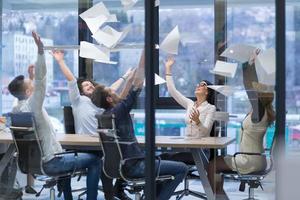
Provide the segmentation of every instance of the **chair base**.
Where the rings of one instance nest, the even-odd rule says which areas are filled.
[[[176,195],[176,200],[180,200],[181,199],[185,196],[186,196],[190,195],[195,197],[198,198],[203,199],[207,199],[206,195],[203,193],[193,191],[186,189],[183,190],[174,192],[173,196],[174,195]]]

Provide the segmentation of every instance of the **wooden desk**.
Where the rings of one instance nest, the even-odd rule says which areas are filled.
[[[200,157],[203,153],[202,148],[208,148],[221,149],[234,142],[234,138],[222,137],[209,137],[198,139],[187,139],[181,138],[177,136],[156,136],[156,146],[159,147],[185,148],[190,150],[194,158],[201,181],[208,199],[211,200],[215,199],[212,189],[210,185],[206,174],[205,165]],[[68,134],[57,134],[57,140],[61,143],[64,148],[81,149],[84,147],[89,147],[93,149],[100,149],[99,137],[93,137],[84,135]],[[15,150],[14,145],[10,145],[9,149],[3,158],[0,162],[0,173],[1,175],[7,163]],[[0,143],[13,143],[12,136],[9,134],[0,134]],[[144,137],[139,136],[137,137],[139,144],[144,145],[145,144]]]

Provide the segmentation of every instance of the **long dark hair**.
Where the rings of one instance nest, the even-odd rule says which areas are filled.
[[[209,88],[208,89],[207,87],[208,91],[207,99],[206,99],[209,104],[214,105],[215,105],[215,91],[213,89]],[[206,80],[203,80],[200,82],[204,82],[208,85],[213,85],[210,81]]]

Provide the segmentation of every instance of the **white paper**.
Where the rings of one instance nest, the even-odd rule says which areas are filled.
[[[117,20],[116,15],[111,15],[109,11],[106,7],[103,2],[100,2],[79,15],[84,21],[87,18],[93,18],[97,17],[101,15],[103,15],[107,17],[107,22],[117,22]]]
[[[159,48],[167,53],[172,54],[178,55],[178,48],[180,39],[180,35],[179,30],[177,25],[165,38],[161,43],[159,46]]]
[[[160,0],[155,0],[155,7],[158,7],[160,4]]]
[[[238,64],[236,63],[232,63],[221,61],[218,60],[215,65],[215,68],[212,70],[210,70],[211,73],[232,78],[234,77],[237,69]]]
[[[100,15],[100,16],[92,18],[85,18],[83,19],[86,23],[88,27],[92,33],[93,34],[97,32],[98,30],[107,20],[108,19],[107,16],[103,15]]]
[[[80,44],[80,52],[79,56],[85,58],[87,58],[97,60],[97,62],[107,63],[108,64],[116,64],[116,62],[110,61],[110,53],[109,49],[87,42],[83,41],[81,41]]]
[[[275,73],[275,49],[271,48],[269,49],[267,49],[267,50],[260,53],[259,54],[257,57],[256,61],[255,59],[255,63],[256,65],[258,61],[259,62],[261,66],[265,71],[267,74],[271,74]]]
[[[224,85],[208,85],[207,87],[212,89],[224,95],[225,96],[229,96],[233,94],[234,92],[234,88],[230,86]]]
[[[213,116],[214,120],[218,121],[227,122],[229,121],[229,114],[230,113],[226,112],[217,111],[216,113],[215,111],[214,118]]]
[[[109,48],[113,48],[120,42],[124,39],[130,30],[130,26],[126,27],[123,31],[124,32],[119,32],[109,26],[105,26],[103,29],[99,29],[94,35],[91,36],[100,44],[104,44],[103,45]]]
[[[121,0],[121,4],[123,5],[124,9],[129,9],[134,6],[137,2],[139,0]]]
[[[276,76],[275,74],[276,72],[269,74],[267,73],[260,63],[261,62],[255,62],[256,73],[258,78],[258,82],[263,84],[271,86],[275,86],[275,76]]]
[[[161,77],[155,73],[155,84],[153,85],[158,85],[166,83],[166,80]],[[145,80],[143,85],[145,86]]]
[[[270,85],[268,85],[256,82],[252,82],[252,85],[255,90],[259,92],[266,93],[274,92],[275,89],[274,86]]]
[[[250,58],[250,57],[257,48],[253,46],[242,44],[236,44],[227,48],[221,55],[221,56],[226,57],[232,59],[233,59],[242,63],[247,62]]]

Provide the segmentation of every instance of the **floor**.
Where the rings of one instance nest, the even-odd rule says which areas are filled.
[[[263,185],[264,191],[263,191],[259,188],[255,190],[255,196],[257,199],[264,200],[274,200],[275,198],[275,194],[274,173],[272,173],[263,181]],[[225,183],[225,189],[230,199],[231,200],[237,200],[246,199],[247,197],[247,186],[245,192],[242,192],[238,191],[239,185],[239,183],[237,182],[227,180]],[[49,190],[45,189],[38,198],[33,195],[24,193],[23,198],[21,199],[28,200],[36,199],[41,200],[45,200],[49,199]],[[196,191],[197,191],[203,192],[203,188],[201,186],[201,182],[198,180],[194,180],[190,182],[190,188]],[[72,187],[74,188],[72,189],[80,188],[85,186],[85,177],[82,177],[82,181],[78,182],[74,179]],[[182,199],[187,200],[195,200],[199,198],[197,198],[190,196],[186,196]],[[104,199],[103,194],[104,193],[99,192],[98,196],[98,200]],[[35,188],[37,189],[41,187],[41,183],[37,182],[35,184]],[[74,200],[77,200],[79,192],[75,193],[74,194]],[[178,189],[182,189],[184,184],[180,184],[178,188]],[[62,200],[64,198],[55,198],[58,200]],[[134,199],[134,195],[131,195],[132,199]],[[170,199],[175,200],[175,196]]]

